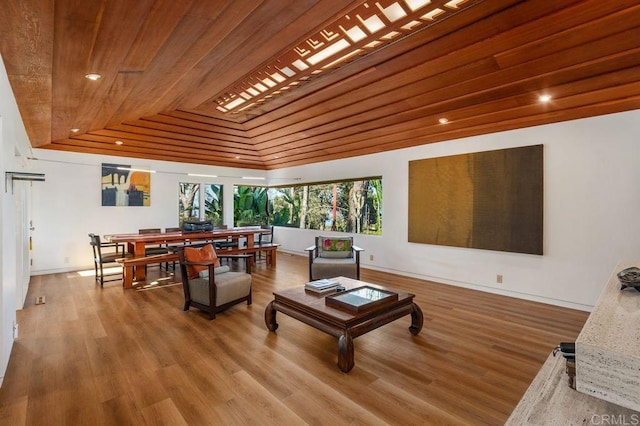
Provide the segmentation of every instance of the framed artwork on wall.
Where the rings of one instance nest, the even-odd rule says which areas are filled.
[[[102,170],[101,184],[102,192],[102,206],[150,206],[150,171],[132,169],[130,165],[112,164],[102,163]]]
[[[531,254],[543,255],[543,145],[529,146],[419,160],[409,162],[409,217],[408,242]]]

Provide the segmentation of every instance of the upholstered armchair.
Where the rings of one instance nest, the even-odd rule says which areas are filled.
[[[356,279],[360,279],[360,253],[363,249],[353,245],[353,237],[327,237],[319,236],[315,238],[315,245],[305,249],[309,255],[309,281],[325,278],[330,278],[338,276],[343,276]]]
[[[178,253],[185,300],[184,311],[188,311],[191,305],[208,313],[211,320],[215,319],[216,314],[238,303],[246,301],[249,306],[252,302],[252,284],[250,255],[234,257],[245,257],[246,272],[231,272],[228,265],[220,266],[219,261],[212,244],[208,244],[198,247],[183,246],[178,248]]]

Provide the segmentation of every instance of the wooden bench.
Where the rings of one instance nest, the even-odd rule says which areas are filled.
[[[178,261],[178,257],[177,252],[172,253],[148,256],[124,258],[115,260],[123,267],[123,287],[128,289],[133,287],[134,273],[134,268],[155,264],[174,262]],[[261,251],[265,251],[267,264],[271,266],[276,266],[276,254],[279,244],[264,244],[260,246],[246,247],[235,247],[216,249],[217,255],[222,258],[229,258],[235,255],[255,254]],[[251,257],[247,262],[253,261]]]
[[[220,248],[216,248],[216,252],[219,256],[224,257],[225,255],[244,254],[256,254],[262,251],[266,252],[266,261],[269,266],[276,266],[276,254],[279,244],[266,243],[259,246],[255,245],[252,247],[240,247]]]
[[[123,266],[123,287],[128,289],[133,287],[134,273],[134,267],[143,267],[152,264],[156,264],[174,262],[178,260],[178,257],[176,253],[169,253],[142,257],[133,257],[118,259],[115,261]]]

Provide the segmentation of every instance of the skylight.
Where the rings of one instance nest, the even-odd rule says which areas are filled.
[[[422,0],[381,0],[377,1],[364,1],[348,13],[326,24],[320,32],[300,42],[293,48],[282,53],[276,60],[242,79],[215,100],[218,111],[233,114],[254,108],[326,70],[338,67],[357,57],[363,56],[385,45],[398,38],[435,23],[478,2],[480,0],[452,0],[448,1]]]

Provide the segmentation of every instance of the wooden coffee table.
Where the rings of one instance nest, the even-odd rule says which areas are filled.
[[[306,291],[303,285],[281,291],[274,292],[274,300],[267,305],[265,311],[265,324],[270,331],[275,332],[278,327],[276,320],[276,311],[281,312],[333,336],[338,339],[338,367],[345,373],[350,371],[354,366],[354,346],[353,339],[379,327],[407,315],[411,315],[411,323],[409,330],[413,335],[417,335],[421,330],[423,325],[423,315],[419,306],[413,302],[414,295],[400,292],[387,288],[357,280],[341,277],[333,278],[346,288],[346,293],[335,293],[327,296],[332,297],[349,293],[355,296],[351,300],[362,300],[358,295],[363,291],[351,292],[349,291],[361,287],[369,287],[371,292],[376,293],[376,289],[381,290],[382,299],[370,303],[349,305],[349,297],[342,297],[332,305],[327,305],[325,301],[326,295],[319,295]],[[386,294],[392,295],[387,299]]]

